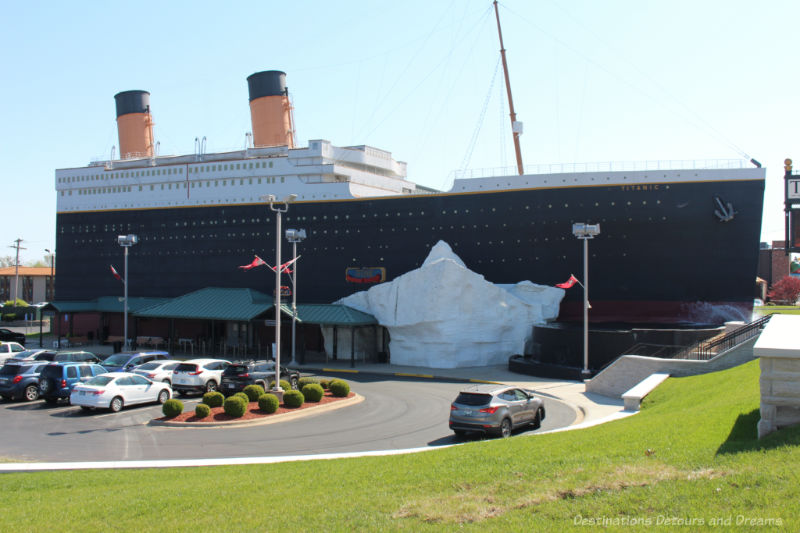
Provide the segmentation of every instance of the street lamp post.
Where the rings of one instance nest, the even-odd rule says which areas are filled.
[[[306,237],[306,231],[303,229],[298,230],[294,229],[286,229],[286,239],[293,244],[293,260],[296,260],[293,264],[294,268],[291,276],[292,284],[292,359],[290,365],[297,365],[296,354],[296,323],[297,313],[296,309],[297,283],[297,243],[303,241]]]
[[[289,205],[297,196],[296,194],[290,194],[281,201],[277,201],[275,195],[268,195],[261,198],[268,202],[271,210],[276,213],[276,249],[275,270],[276,274],[275,287],[275,360],[275,385],[273,390],[281,395],[283,391],[280,385],[280,319],[281,311],[280,307],[281,303],[280,285],[281,267],[281,214],[288,211]]]
[[[124,248],[124,330],[124,350],[130,350],[128,335],[128,255],[130,247],[138,243],[138,235],[128,234],[130,235],[122,235],[118,236],[118,244]]]
[[[48,249],[43,250],[48,253],[50,258],[51,273],[49,285],[50,285],[50,289],[49,294],[46,294],[45,299],[48,301],[52,301],[54,298],[54,254]]]
[[[600,224],[574,223],[572,227],[572,234],[579,239],[583,240],[583,286],[584,290],[583,313],[583,369],[581,373],[582,379],[588,379],[591,375],[588,365],[588,311],[589,307],[588,292],[589,287],[588,274],[588,240],[593,238],[600,233]]]

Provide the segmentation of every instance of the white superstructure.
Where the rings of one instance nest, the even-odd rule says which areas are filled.
[[[286,146],[255,148],[232,152],[178,156],[161,156],[94,163],[86,167],[56,170],[57,212],[67,212],[260,203],[262,195],[273,194],[279,199],[291,194],[298,194],[297,201],[333,200],[424,193],[429,192],[406,179],[406,163],[394,160],[389,152],[368,146],[336,147],[326,140],[311,140],[308,147],[290,149]]]

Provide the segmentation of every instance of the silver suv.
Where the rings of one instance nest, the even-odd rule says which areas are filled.
[[[172,374],[172,386],[173,390],[181,394],[186,394],[190,392],[206,392],[218,390],[221,382],[222,372],[231,364],[228,360],[214,359],[192,359],[180,363],[174,370]]]
[[[527,425],[538,428],[545,417],[545,410],[542,400],[534,395],[533,391],[505,385],[483,384],[470,386],[462,390],[451,405],[449,427],[458,436],[471,432],[491,433],[504,437],[510,436],[513,429]]]

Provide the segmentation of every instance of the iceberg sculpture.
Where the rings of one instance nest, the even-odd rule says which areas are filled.
[[[547,322],[557,317],[565,290],[524,281],[513,285],[497,285],[487,281],[483,276],[469,270],[446,242],[439,241],[433,248],[421,267],[387,282],[337,301],[375,316],[380,325],[386,327],[390,336],[390,356],[392,364],[444,368],[451,368],[505,364],[511,355],[523,352],[526,341],[530,338],[533,325]],[[323,334],[330,339],[331,331],[323,327]]]

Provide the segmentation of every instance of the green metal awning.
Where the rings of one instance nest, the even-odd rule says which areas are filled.
[[[203,289],[166,301],[162,304],[149,307],[135,313],[136,317],[146,317],[188,319],[197,319],[231,321],[248,321],[268,311],[272,306],[271,297],[267,295],[251,289],[237,288],[212,288]]]
[[[60,313],[99,312],[124,312],[124,303],[120,297],[100,297],[92,300],[68,300],[51,302],[42,308],[45,310],[53,310]],[[133,312],[166,302],[169,299],[163,298],[129,297],[128,302],[128,308],[129,312]]]
[[[332,326],[352,326],[375,325],[378,323],[374,316],[357,310],[342,304],[298,304],[297,308],[298,322]],[[291,306],[284,303],[281,307],[283,314],[291,317],[292,313]]]

